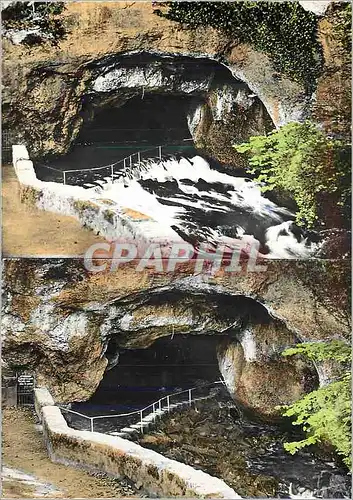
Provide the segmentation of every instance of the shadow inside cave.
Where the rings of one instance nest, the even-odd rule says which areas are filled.
[[[167,395],[194,387],[208,384],[221,379],[216,352],[220,337],[205,335],[176,335],[172,334],[167,337],[159,338],[148,347],[143,349],[124,349],[120,350],[117,364],[106,372],[94,395],[86,402],[73,404],[73,409],[88,415],[99,415],[113,413],[126,413],[141,409]],[[110,356],[116,348],[112,342],[106,355]]]

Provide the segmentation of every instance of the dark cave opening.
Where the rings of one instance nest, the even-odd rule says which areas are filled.
[[[206,102],[209,92],[224,85],[238,89],[248,89],[247,85],[233,76],[230,70],[218,62],[204,58],[195,58],[184,56],[167,56],[161,57],[155,54],[142,53],[138,54],[127,54],[118,58],[115,56],[91,63],[90,67],[100,76],[115,70],[120,69],[132,75],[129,81],[109,91],[89,90],[82,96],[78,116],[81,124],[79,133],[71,144],[69,152],[63,155],[40,158],[34,165],[39,179],[62,182],[62,176],[43,167],[44,164],[59,170],[82,169],[89,169],[110,164],[139,151],[155,146],[166,145],[165,154],[194,154],[195,150],[188,123],[188,117],[192,116],[198,106]],[[134,72],[147,72],[146,88],[142,85],[138,78],[134,80]],[[160,74],[160,81],[150,85],[148,79],[154,77],[149,74],[150,69]]]
[[[111,413],[123,413],[140,409],[169,394],[190,388],[214,382],[222,378],[217,357],[217,349],[225,339],[236,340],[239,333],[249,322],[267,324],[271,323],[271,317],[263,305],[247,297],[241,296],[232,296],[216,293],[208,293],[206,301],[203,293],[192,294],[178,290],[171,290],[161,294],[155,293],[143,301],[143,306],[149,310],[154,307],[157,316],[160,307],[180,308],[188,318],[193,318],[189,333],[175,333],[172,322],[168,328],[171,334],[158,338],[152,344],[153,332],[147,329],[145,334],[137,335],[129,331],[125,332],[121,330],[110,338],[105,355],[109,362],[108,367],[96,391],[88,401],[74,404],[74,409],[87,415],[101,415]],[[140,297],[134,297],[137,302]],[[204,323],[206,316],[209,320]]]
[[[141,95],[130,99],[119,107],[113,106],[106,108],[98,109],[91,122],[86,122],[81,130],[79,135],[75,142],[76,145],[82,145],[91,144],[97,147],[118,144],[126,144],[126,149],[129,145],[140,148],[146,146],[181,142],[185,139],[191,139],[187,121],[188,108],[195,99],[194,97],[154,94]]]
[[[187,113],[192,103],[199,102],[200,97],[194,97],[157,94],[147,94],[143,96],[132,97],[120,106],[108,106],[92,111],[89,102],[83,105],[82,115],[84,124],[70,151],[66,154],[46,161],[35,162],[35,169],[39,179],[48,181],[52,180],[63,182],[60,173],[42,166],[45,164],[60,171],[74,169],[86,170],[114,163],[140,151],[142,158],[150,158],[159,155],[158,146],[163,146],[163,156],[176,154],[191,155],[195,154],[194,144],[187,124]],[[67,177],[68,183],[80,183],[80,173]],[[96,172],[99,179],[106,172]],[[86,115],[94,113],[92,117],[88,120]]]
[[[120,350],[117,364],[106,372],[96,391],[89,401],[75,404],[73,409],[88,415],[93,415],[113,413],[124,413],[140,409],[167,395],[194,387],[211,383],[220,380],[221,376],[218,365],[216,350],[220,337],[205,335],[186,335],[173,333],[169,336],[160,338],[147,348],[141,349],[126,349]]]

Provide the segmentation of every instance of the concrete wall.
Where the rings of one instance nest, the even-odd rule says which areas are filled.
[[[209,498],[224,498],[228,499],[241,498],[235,491],[226,485],[222,480],[174,460],[169,459],[160,454],[127,440],[96,432],[74,430],[68,426],[59,408],[51,404],[52,399],[47,389],[35,389],[36,410],[42,422],[45,439],[50,457],[52,461],[81,467],[88,470],[103,471],[113,476],[127,478],[149,495],[168,497],[176,497],[181,496]]]
[[[37,179],[34,169],[33,163],[30,159],[27,149],[24,145],[17,145],[12,147],[13,159],[13,163],[17,176],[19,180],[20,184],[27,185],[40,186],[42,182]]]
[[[65,185],[61,183],[40,181],[37,177],[25,145],[12,145],[13,165],[19,182],[22,202],[40,209],[64,215],[75,217],[82,225],[91,229],[108,240],[113,241],[119,238],[126,240],[136,239],[142,242],[150,242],[152,237],[159,236],[159,241],[164,236],[166,241],[182,241],[180,237],[171,229],[163,235],[161,227],[157,222],[146,216],[142,218],[136,212],[135,214],[112,200],[99,198],[92,198],[92,192],[79,186]]]
[[[55,404],[54,400],[49,392],[46,388],[39,388],[39,387],[34,389],[34,400],[35,410],[38,417],[41,422],[42,420],[42,408],[46,407],[47,406],[54,406]]]

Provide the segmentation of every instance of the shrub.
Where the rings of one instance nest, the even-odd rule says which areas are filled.
[[[290,123],[264,136],[251,137],[249,142],[234,146],[238,152],[247,154],[249,163],[248,172],[255,175],[257,180],[262,186],[262,191],[270,191],[274,189],[284,190],[293,197],[298,206],[297,223],[311,227],[318,221],[319,215],[324,216],[325,210],[332,210],[332,207],[323,206],[329,196],[331,205],[333,200],[342,213],[350,203],[350,158],[346,151],[346,145],[340,140],[331,139],[312,122],[307,121],[303,123]]]
[[[25,45],[30,46],[42,44],[45,41],[50,41],[53,45],[57,45],[59,41],[63,39],[65,35],[65,30],[62,21],[54,17],[59,14],[64,10],[65,6],[64,2],[35,2],[33,6],[28,2],[16,2],[12,5],[9,5],[2,13],[3,27],[7,30],[27,30],[36,29],[39,33],[31,33],[26,36],[22,42]]]
[[[313,361],[333,360],[341,366],[341,374],[330,383],[308,394],[290,406],[282,407],[284,416],[294,418],[293,425],[300,425],[307,434],[305,439],[284,444],[285,449],[292,454],[305,447],[319,443],[327,443],[332,445],[342,459],[346,466],[350,468],[352,464],[351,453],[351,374],[350,370],[351,354],[351,346],[343,341],[334,340],[330,342],[322,342],[299,344],[284,351],[283,356],[291,356],[297,354],[303,354]]]

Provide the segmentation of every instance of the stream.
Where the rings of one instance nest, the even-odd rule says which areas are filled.
[[[245,415],[230,397],[225,389],[220,388],[213,399],[198,401],[166,415],[154,426],[142,435],[137,435],[132,439],[145,447],[150,448],[172,459],[185,463],[222,479],[240,495],[245,498],[260,497],[291,498],[350,498],[350,478],[344,467],[337,463],[335,458],[314,449],[304,449],[292,456],[282,447],[285,442],[303,439],[303,435],[288,422],[272,423],[260,421],[250,414]],[[72,409],[87,415],[100,415],[104,409],[107,414],[117,414],[142,408],[166,394],[162,390],[167,388],[145,386],[145,390],[137,391],[133,388],[121,387],[116,396],[122,403],[103,407],[93,400],[72,405]],[[97,432],[111,433],[117,430],[117,424],[121,424],[121,418],[97,420]],[[87,422],[80,417],[63,413],[70,426],[80,429],[87,429]],[[135,416],[135,424],[139,417]]]
[[[270,424],[251,421],[244,417],[240,419],[235,404],[225,399],[221,401],[213,400],[196,404],[195,408],[171,414],[162,421],[158,429],[139,438],[139,443],[171,458],[185,463],[221,478],[239,494],[244,497],[311,498],[350,498],[350,478],[345,470],[335,463],[333,459],[319,456],[314,450],[302,451],[292,456],[284,450],[283,443],[301,438],[292,429]]]
[[[78,148],[67,157],[52,162],[50,166],[60,170],[87,165],[82,172],[67,174],[66,180],[68,184],[74,184],[78,196],[91,200],[108,199],[118,207],[125,207],[146,215],[158,223],[158,230],[148,236],[155,240],[167,236],[172,241],[184,241],[196,248],[202,243],[214,248],[220,246],[231,249],[257,246],[259,253],[267,258],[281,259],[310,258],[319,250],[321,238],[317,233],[300,228],[294,222],[296,215],[286,208],[278,205],[263,195],[260,186],[242,173],[222,167],[211,160],[201,156],[189,143],[174,145],[174,151],[164,152],[162,157],[143,158],[139,164],[126,165],[120,164],[115,167],[113,180],[110,174],[110,166],[107,171],[89,172],[89,165],[93,164],[88,159],[90,149]],[[62,182],[61,172],[45,169],[40,163],[35,166],[39,178],[51,181]],[[127,153],[114,153],[114,149],[108,148],[101,153],[95,149],[94,158],[100,158],[100,164],[107,164],[112,161],[113,155],[117,160]]]

